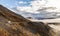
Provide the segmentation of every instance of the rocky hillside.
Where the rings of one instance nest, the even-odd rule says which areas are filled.
[[[33,22],[32,22],[26,19],[20,15],[17,14],[9,10],[1,5],[0,6],[0,36],[52,36],[50,32],[50,27],[46,25],[43,24],[45,23],[39,22],[41,23]]]

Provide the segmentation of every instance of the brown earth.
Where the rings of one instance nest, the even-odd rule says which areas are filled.
[[[9,10],[1,5],[0,6],[0,36],[52,36],[50,32],[50,27],[46,25],[43,24],[45,23],[32,22],[31,21],[26,19],[20,15],[17,14]]]

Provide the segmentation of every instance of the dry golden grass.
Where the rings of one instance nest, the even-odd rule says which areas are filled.
[[[41,27],[37,25],[33,25],[36,23],[32,23],[32,25],[30,21],[28,24],[25,22],[12,22],[10,23],[3,23],[5,24],[1,23],[3,24],[0,23],[0,36],[48,36],[52,35],[47,33],[49,33],[49,29],[48,31],[49,28],[43,28],[46,26],[42,25]],[[30,24],[31,24],[31,25],[30,26]],[[43,27],[42,28],[42,26],[43,26]],[[46,31],[46,29],[47,29],[47,30]]]
[[[0,36],[51,36],[50,29],[50,27],[46,25],[43,24],[45,23],[39,23],[30,21],[26,19],[20,15],[16,14],[4,7],[0,5],[0,18],[1,18],[0,21]],[[1,17],[1,16],[2,16],[3,17]],[[2,19],[2,20],[1,21],[1,19]],[[10,21],[10,22],[9,23],[9,21]]]

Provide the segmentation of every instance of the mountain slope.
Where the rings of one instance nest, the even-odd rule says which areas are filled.
[[[50,29],[51,28],[43,23],[33,22],[32,22],[26,19],[20,15],[19,15],[15,13],[14,13],[1,5],[0,6],[0,36],[51,36]],[[1,19],[2,19],[2,20],[1,21]]]

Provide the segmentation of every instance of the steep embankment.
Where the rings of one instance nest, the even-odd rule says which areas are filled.
[[[2,20],[0,22],[0,36],[51,36],[51,33],[49,32],[50,30],[49,26],[45,25],[43,24],[45,23],[40,23],[32,22],[26,19],[20,15],[16,14],[4,7],[0,5],[0,16]]]

